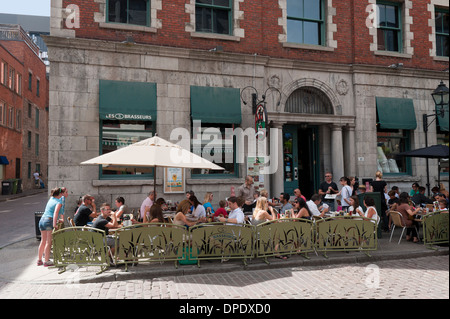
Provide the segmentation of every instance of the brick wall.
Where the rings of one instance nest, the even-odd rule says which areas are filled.
[[[45,65],[40,59],[34,50],[33,51],[25,41],[0,41],[0,59],[4,61],[22,75],[22,94],[20,95],[13,92],[0,84],[0,100],[5,101],[7,105],[14,106],[15,110],[21,110],[21,126],[19,130],[16,126],[17,121],[15,118],[14,129],[0,125],[1,134],[0,143],[0,151],[1,155],[6,155],[10,163],[6,168],[6,174],[5,178],[16,178],[16,158],[20,158],[20,178],[22,178],[22,184],[24,189],[33,187],[33,181],[32,176],[28,180],[28,162],[31,162],[31,174],[35,171],[37,163],[41,168],[41,173],[45,178],[48,174],[47,170],[48,162],[48,113],[47,109],[49,102],[49,82],[47,78]],[[39,154],[36,156],[36,134],[39,134]],[[39,126],[36,128],[36,110],[39,110]],[[29,88],[29,73],[32,73],[32,82],[31,91]],[[31,146],[28,148],[28,132],[31,132]],[[31,104],[32,108],[31,117],[28,113],[28,104]],[[39,95],[37,95],[37,79],[40,79],[39,90]]]
[[[279,35],[283,33],[283,28],[278,24],[283,12],[279,4],[286,0],[256,0],[234,1],[239,4],[239,10],[243,13],[243,17],[239,22],[239,27],[244,30],[245,35],[239,39],[228,39],[192,36],[185,28],[187,24],[191,23],[190,16],[185,7],[190,4],[192,0],[182,0],[162,1],[162,8],[157,11],[157,19],[161,22],[160,26],[150,31],[140,31],[121,29],[113,29],[100,26],[99,17],[104,17],[106,11],[105,6],[106,0],[62,0],[62,10],[70,4],[78,5],[80,9],[80,28],[75,30],[76,37],[122,42],[131,35],[136,43],[189,48],[193,49],[208,50],[218,45],[222,46],[225,52],[262,55],[278,58],[283,58],[333,63],[354,64],[389,65],[395,63],[403,63],[405,67],[422,69],[441,70],[448,66],[448,61],[437,61],[429,55],[433,44],[429,39],[432,30],[428,20],[432,18],[428,6],[431,0],[421,0],[409,1],[404,11],[408,10],[412,19],[412,23],[408,32],[412,32],[411,47],[407,49],[414,52],[412,57],[384,55],[376,54],[370,49],[373,37],[366,25],[366,20],[369,14],[366,8],[375,0],[354,0],[338,1],[327,0],[327,10],[335,11],[333,22],[336,26],[337,30],[334,37],[338,47],[333,50],[325,50],[285,47],[279,40]],[[65,21],[61,20],[62,29],[66,28]]]

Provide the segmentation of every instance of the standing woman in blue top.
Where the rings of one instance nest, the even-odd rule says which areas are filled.
[[[38,258],[37,265],[51,266],[54,264],[49,260],[52,241],[52,233],[53,229],[57,227],[57,223],[58,223],[62,205],[61,200],[63,193],[61,188],[56,188],[51,190],[51,196],[47,204],[43,215],[40,220],[39,224],[39,228],[41,232],[41,241],[39,247],[38,254]],[[45,255],[45,262],[42,262],[43,255]]]

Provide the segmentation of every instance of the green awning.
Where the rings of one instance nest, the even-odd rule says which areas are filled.
[[[139,82],[128,82],[104,80],[100,80],[99,85],[99,113],[100,119],[135,120],[155,121],[157,113],[157,106],[156,83]]]
[[[443,107],[445,111],[444,113],[444,117],[441,117],[440,114],[440,108],[436,107],[437,117],[439,126],[442,131],[449,131],[449,106],[447,105]]]
[[[191,114],[193,120],[200,120],[205,123],[226,124],[241,124],[241,111],[240,90],[236,88],[206,87],[191,86],[190,90]]]
[[[378,117],[380,128],[385,129],[400,129],[413,130],[417,128],[416,116],[415,115],[413,100],[412,99],[398,98],[394,98],[376,97],[376,105]]]

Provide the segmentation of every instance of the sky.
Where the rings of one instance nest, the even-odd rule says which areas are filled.
[[[50,16],[50,4],[51,0],[0,0],[0,13],[16,14],[29,15],[46,16]]]

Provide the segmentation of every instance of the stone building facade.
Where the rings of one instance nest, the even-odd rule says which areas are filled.
[[[448,20],[448,3],[440,0],[398,1],[391,3],[372,0],[363,1],[239,0],[222,1],[162,0],[136,1],[146,4],[138,10],[121,9],[113,0],[70,1],[52,0],[51,35],[45,38],[52,67],[50,75],[49,186],[67,186],[74,197],[89,193],[102,201],[113,202],[116,196],[124,196],[131,207],[138,207],[153,185],[152,170],[130,170],[126,171],[79,165],[85,160],[154,134],[169,140],[174,129],[183,128],[192,133],[195,120],[202,120],[203,125],[222,129],[255,128],[255,119],[251,105],[251,92],[258,92],[258,100],[266,92],[267,125],[279,149],[270,156],[279,169],[263,178],[271,198],[299,187],[307,197],[315,193],[326,172],[331,171],[336,182],[341,176],[356,176],[360,179],[373,178],[376,171],[382,169],[389,184],[408,190],[414,180],[425,184],[425,160],[399,158],[398,152],[425,146],[421,114],[433,112],[435,108],[431,94],[442,79],[448,85],[448,51],[442,49],[443,38],[441,24]],[[247,173],[247,158],[255,147],[244,140],[221,148],[222,153],[232,152],[235,156],[222,175],[201,171],[186,171],[186,190],[194,190],[201,201],[205,192],[214,192],[215,202],[229,196],[231,187],[238,187]],[[448,143],[448,126],[430,125],[428,135],[429,144]],[[374,10],[397,13],[393,18],[398,25],[393,30],[377,27]],[[180,200],[181,194],[163,194],[163,170],[157,169],[157,194],[167,199]],[[433,185],[437,176],[437,162],[429,161]],[[448,168],[440,177],[448,181]],[[202,19],[212,12],[216,19]],[[308,14],[299,12],[300,2]],[[242,150],[244,158],[242,163],[237,160]]]

